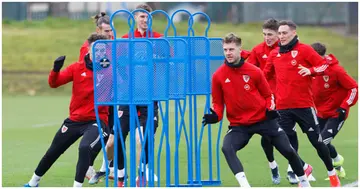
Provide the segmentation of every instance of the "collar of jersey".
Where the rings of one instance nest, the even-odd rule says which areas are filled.
[[[281,45],[279,41],[279,48],[280,46],[279,52],[282,53],[286,53],[292,50],[294,47],[298,42],[298,37],[297,35],[286,45]]]
[[[93,65],[91,59],[90,61],[90,56],[88,53],[84,58],[85,64],[87,69],[91,70],[92,72],[93,70]]]
[[[240,63],[237,63],[233,64],[235,63],[230,63],[226,60],[225,59],[225,64],[230,67],[233,68],[239,68],[244,64],[245,60],[244,58],[241,58],[239,62]]]

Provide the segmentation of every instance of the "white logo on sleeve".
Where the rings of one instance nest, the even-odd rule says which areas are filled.
[[[83,72],[81,75],[81,76],[86,77],[86,72]]]
[[[229,83],[230,81],[230,79],[228,77],[225,81],[225,83]]]

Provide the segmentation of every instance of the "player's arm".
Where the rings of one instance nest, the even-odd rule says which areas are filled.
[[[314,49],[309,46],[305,46],[307,47],[304,49],[305,54],[306,52],[305,60],[312,66],[311,68],[307,68],[300,64],[298,68],[301,70],[298,73],[303,76],[307,76],[310,75],[314,76],[318,75],[322,75],[327,68],[328,68],[328,64],[327,64],[325,59],[320,56]]]
[[[79,62],[83,60],[84,60],[84,58],[88,52],[88,47],[84,46],[82,46],[80,50],[79,61],[78,59]]]
[[[258,70],[258,76],[256,84],[257,84],[256,86],[259,91],[259,93],[263,96],[266,101],[266,108],[269,110],[273,110],[275,109],[275,105],[274,96],[271,90],[270,86],[267,81],[262,71],[260,70]]]
[[[252,64],[258,67],[260,66],[258,59],[257,61],[256,51],[255,53],[255,48],[253,48],[247,60],[247,62]]]
[[[275,69],[273,64],[273,60],[274,56],[273,57],[274,51],[273,53],[274,49],[269,55],[268,59],[267,60],[264,68],[263,71],[264,74],[266,79],[269,80],[273,78],[275,74]]]
[[[358,85],[356,81],[350,76],[348,74],[344,69],[343,67],[339,66],[337,66],[336,69],[338,83],[344,88],[348,90],[348,92],[347,96],[343,101],[340,107],[346,110],[347,110],[357,102],[358,98]]]
[[[52,88],[56,88],[69,82],[73,80],[73,66],[76,64],[73,64],[67,67],[65,70],[61,71],[59,70],[61,69],[63,65],[65,60],[65,56],[59,56],[54,62],[54,66],[52,71],[50,72],[48,80],[49,86]]]
[[[203,122],[204,126],[207,124],[211,124],[219,122],[223,118],[224,104],[224,100],[223,93],[221,85],[222,84],[218,81],[216,71],[212,79],[212,108],[210,108],[211,113],[209,114],[205,114],[203,118]]]
[[[218,121],[222,120],[223,116],[224,106],[224,97],[222,89],[221,83],[218,78],[216,74],[215,73],[212,79],[212,103],[213,109],[216,113],[218,116]]]
[[[266,102],[266,117],[269,119],[275,119],[279,117],[279,113],[275,110],[275,101],[273,93],[271,91],[270,86],[267,81],[263,73],[259,69],[259,72],[256,84],[260,94],[265,98]]]
[[[250,52],[246,50],[241,50],[240,56],[242,57],[240,58],[247,59],[248,59],[251,53],[252,52]]]

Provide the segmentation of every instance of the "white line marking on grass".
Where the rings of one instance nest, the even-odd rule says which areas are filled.
[[[358,185],[358,181],[354,181],[354,182],[343,185],[342,187],[357,187]]]
[[[44,123],[32,125],[32,127],[36,128],[47,127],[52,126],[59,125],[60,122],[47,122],[49,123]]]

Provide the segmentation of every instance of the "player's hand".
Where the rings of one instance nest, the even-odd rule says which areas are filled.
[[[218,116],[215,111],[211,108],[210,107],[211,114],[205,114],[203,118],[202,124],[205,126],[208,124],[213,124],[218,122]]]
[[[346,110],[342,108],[338,108],[337,111],[339,114],[338,119],[342,121],[345,120],[346,116]]]
[[[270,120],[276,119],[276,118],[280,117],[280,115],[277,110],[272,110],[266,109],[266,117]]]
[[[298,73],[302,76],[306,76],[311,75],[311,73],[310,69],[305,67],[300,64],[298,67],[299,70],[300,68],[300,71]]]
[[[54,64],[53,71],[55,72],[59,72],[60,70],[63,66],[64,62],[66,58],[66,56],[62,56],[58,57],[54,62]]]

